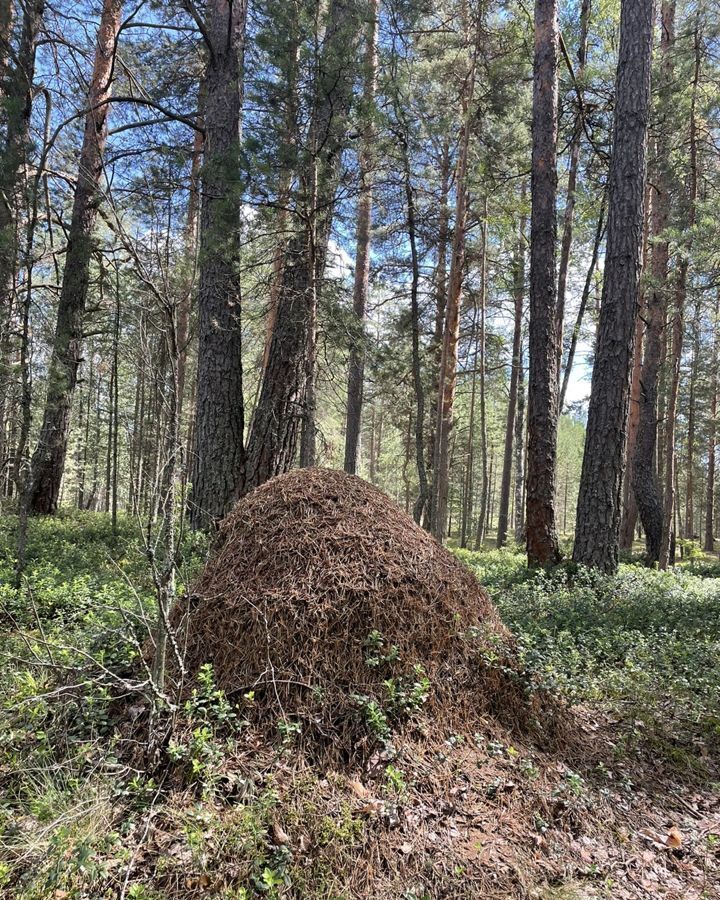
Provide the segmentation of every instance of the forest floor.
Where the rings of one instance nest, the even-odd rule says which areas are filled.
[[[703,558],[662,574],[628,561],[613,579],[562,566],[550,572],[529,572],[519,551],[456,551],[488,590],[517,639],[522,663],[538,684],[567,709],[568,731],[549,747],[488,717],[467,733],[439,733],[420,718],[393,736],[392,753],[381,749],[362,771],[320,769],[303,758],[289,729],[270,747],[214,685],[212,671],[205,671],[198,690],[182,711],[170,740],[147,754],[127,752],[139,675],[137,662],[154,601],[149,562],[136,523],[122,519],[116,535],[104,514],[72,514],[32,522],[26,574],[21,591],[13,589],[13,517],[0,518],[0,897],[16,900],[78,900],[219,897],[526,898],[565,900],[585,898],[720,898],[720,564]],[[201,540],[188,536],[183,542],[184,576],[190,582],[207,551]]]

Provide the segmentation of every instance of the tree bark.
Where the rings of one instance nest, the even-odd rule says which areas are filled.
[[[204,120],[201,113],[198,117],[198,129],[194,132],[186,218],[183,238],[186,256],[184,263],[185,268],[180,286],[181,295],[178,307],[177,330],[178,358],[178,415],[182,422],[189,351],[190,335],[190,323],[195,287],[197,264],[198,222],[201,198],[200,183],[202,161],[204,145],[204,131],[199,130],[204,127]],[[199,103],[202,109],[204,102],[204,86],[201,86]]]
[[[665,570],[671,563],[671,548],[675,541],[674,526],[674,519],[676,488],[676,454],[675,449],[676,421],[680,376],[680,366],[683,346],[685,298],[686,262],[682,261],[676,287],[672,324],[671,354],[669,363],[670,386],[666,411],[664,448],[665,452],[662,533],[660,549],[659,568]]]
[[[315,324],[319,283],[322,278],[332,224],[342,150],[346,143],[346,118],[352,98],[352,66],[357,35],[356,7],[353,0],[332,0],[328,13],[328,23],[315,74],[314,97],[305,158],[301,163],[299,177],[305,208],[298,211],[299,226],[289,240],[283,265],[283,280],[277,304],[277,315],[248,444],[245,492],[290,468],[294,460],[301,427],[304,435],[302,462],[307,465],[314,455],[315,417]]]
[[[697,134],[696,111],[697,93],[700,76],[700,55],[698,30],[696,26],[695,33],[695,64],[691,102],[689,130],[690,162],[687,189],[687,240],[681,250],[681,257],[678,265],[673,316],[670,382],[670,388],[665,423],[665,481],[662,537],[660,551],[660,568],[665,569],[672,563],[674,540],[673,528],[676,491],[676,456],[675,445],[676,423],[684,331],[684,316],[686,301],[689,257],[696,220],[696,209],[698,186],[697,157]]]
[[[347,405],[344,470],[352,474],[357,474],[359,461],[365,360],[365,321],[369,287],[372,202],[373,159],[375,135],[373,122],[377,77],[378,0],[370,0],[367,28],[363,102],[364,114],[367,118],[362,137],[362,144],[359,156],[360,197],[358,202],[355,269],[353,295],[353,313],[355,317],[356,334],[350,350],[348,374]]]
[[[639,307],[636,319],[627,432],[625,455],[625,473],[623,481],[623,506],[619,542],[620,549],[631,551],[633,544],[638,515],[638,511],[633,484],[634,459],[639,423],[640,402],[645,310],[645,290],[642,285],[642,276],[647,270],[652,196],[649,185],[646,183],[643,238],[641,286],[639,298]]]
[[[480,423],[482,478],[479,524],[476,535],[476,548],[480,549],[484,540],[486,532],[485,520],[489,502],[490,488],[490,477],[488,469],[488,439],[486,405],[486,316],[487,294],[487,257],[488,235],[487,198],[485,198],[483,212],[480,287],[480,364],[479,368],[480,382]]]
[[[467,169],[472,119],[471,110],[473,102],[477,64],[481,34],[481,19],[478,18],[476,36],[462,98],[462,126],[455,180],[456,198],[451,260],[443,333],[443,340],[438,391],[433,473],[433,510],[434,514],[433,533],[438,541],[444,542],[447,535],[448,523],[448,503],[450,479],[450,446],[453,427],[454,407],[457,376],[460,305],[465,263],[465,236],[467,216]]]
[[[696,418],[695,413],[697,376],[700,352],[700,335],[699,330],[700,304],[698,300],[695,305],[692,327],[693,341],[693,348],[690,375],[688,403],[687,457],[686,478],[684,536],[691,541],[695,536],[695,505],[694,501],[695,481]]]
[[[612,155],[609,178],[608,231],[603,291],[576,522],[573,561],[609,572],[617,570],[622,480],[636,316],[638,309],[644,215],[647,133],[650,109],[650,85],[654,0],[624,0],[622,7]]]
[[[582,326],[589,299],[600,250],[605,231],[605,203],[603,198],[599,214],[593,246],[591,261],[588,269],[581,299],[572,332],[564,371],[558,406],[558,410],[561,415],[564,409],[566,396]]]
[[[293,177],[296,171],[298,142],[298,86],[300,39],[300,7],[299,0],[293,0],[284,7],[288,20],[285,25],[288,35],[288,46],[281,62],[283,76],[284,102],[282,137],[284,152],[279,162],[276,231],[268,307],[265,324],[265,333],[261,376],[258,386],[259,391],[269,355],[272,337],[277,317],[278,301],[282,287],[284,259],[288,238]]]
[[[438,411],[439,389],[443,340],[443,332],[447,299],[447,256],[450,227],[450,217],[449,196],[451,180],[451,158],[449,142],[446,140],[443,145],[440,163],[440,194],[436,269],[434,283],[435,314],[433,335],[429,353],[433,374],[432,387],[430,395],[427,435],[427,459],[428,481],[434,486],[434,459]],[[431,533],[435,516],[435,490],[430,488],[425,511],[424,525]]]
[[[563,220],[563,227],[558,278],[557,313],[560,338],[558,350],[558,374],[561,370],[563,346],[566,288],[572,243],[577,184],[583,126],[582,122],[583,110],[578,106],[575,117],[569,155],[570,155],[567,192]],[[582,84],[585,73],[587,53],[589,22],[591,10],[591,0],[582,0],[580,15],[580,35],[577,55],[578,59],[577,80]],[[562,404],[559,404],[559,413],[562,413]]]
[[[90,86],[84,136],[80,157],[55,334],[48,374],[48,386],[44,414],[37,447],[33,456],[28,510],[35,514],[50,514],[56,512],[67,451],[72,403],[80,363],[91,257],[93,250],[93,232],[99,201],[98,189],[103,169],[103,155],[106,142],[117,38],[120,25],[122,0],[104,0],[97,38],[94,66]]]
[[[421,275],[417,245],[415,202],[407,141],[407,128],[405,127],[399,139],[402,155],[402,159],[406,205],[406,226],[411,255],[411,278],[410,291],[411,313],[412,367],[413,388],[415,396],[415,453],[419,491],[413,510],[413,518],[419,525],[427,510],[429,491],[425,459],[424,433],[425,411],[425,391],[422,378],[420,336],[419,292]]]
[[[514,266],[514,322],[511,373],[505,435],[503,464],[498,521],[497,546],[501,549],[507,542],[509,508],[513,458],[513,440],[514,436],[521,362],[522,342],[522,323],[525,283],[525,217],[523,212],[520,217],[518,238],[516,246]],[[522,200],[524,206],[524,189]]]
[[[471,343],[474,347],[473,369],[471,379],[471,390],[466,449],[466,461],[463,486],[462,509],[460,540],[461,549],[467,547],[469,533],[471,529],[474,492],[474,440],[479,344],[477,329],[478,308],[476,303],[473,310],[473,318],[470,339]],[[483,323],[483,343],[484,341],[484,321]]]
[[[242,199],[239,178],[247,1],[212,0],[208,5],[205,27],[208,43],[208,60],[204,82],[205,116],[205,142],[201,189],[202,193],[200,237],[198,309],[198,351],[194,453],[192,464],[191,522],[194,528],[206,528],[226,514],[240,495],[244,472],[244,420],[241,323],[240,246],[240,223]]]
[[[518,545],[525,545],[525,470],[526,448],[525,417],[525,383],[522,344],[522,339],[518,375],[518,390],[517,413],[515,423],[515,518],[514,526],[515,530],[515,540]]]
[[[530,273],[530,362],[528,412],[527,491],[526,533],[528,560],[531,565],[555,564],[560,557],[555,521],[555,496],[558,402],[558,357],[560,340],[557,305],[556,239],[557,235],[557,130],[558,90],[557,77],[559,42],[557,0],[535,0],[535,36],[532,147]]]
[[[8,68],[7,60],[13,18],[12,3],[3,3],[0,7],[0,52],[3,56],[1,71],[5,119],[5,139],[0,164],[0,495],[9,466],[6,450],[6,423],[10,410],[11,376],[10,357],[13,345],[14,276],[18,260],[18,241],[17,215],[21,202],[26,155],[30,139],[30,125],[32,112],[37,40],[41,28],[45,5],[44,0],[29,0],[25,9],[19,46],[15,65]]]
[[[649,565],[660,560],[663,518],[663,511],[656,465],[656,456],[658,421],[658,381],[663,352],[663,341],[667,301],[669,246],[667,234],[670,208],[670,184],[668,134],[661,128],[656,144],[656,163],[652,181],[654,190],[652,202],[652,229],[651,284],[647,294],[647,313],[644,355],[640,378],[640,410],[633,470],[633,487],[646,539],[646,554]],[[674,42],[675,2],[662,2],[661,55],[661,108],[667,110],[670,100],[669,92],[672,88],[672,62],[671,55]]]
[[[713,321],[713,329],[714,335],[712,352],[710,398],[710,413],[707,450],[708,456],[706,490],[705,530],[703,547],[706,552],[713,552],[715,548],[714,535],[715,474],[716,470],[717,426],[719,376],[718,366],[720,357],[720,291],[716,297]]]

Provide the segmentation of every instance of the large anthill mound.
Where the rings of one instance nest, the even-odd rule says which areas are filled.
[[[435,721],[458,722],[493,710],[523,719],[529,711],[522,679],[511,662],[510,640],[486,592],[470,572],[379,490],[359,478],[337,471],[313,469],[293,471],[270,481],[241,500],[223,524],[214,550],[189,599],[173,612],[179,644],[185,647],[188,684],[203,663],[212,663],[217,683],[232,699],[245,700],[247,715],[275,732],[283,721],[305,738],[342,753],[363,751],[397,724],[420,719],[428,712]]]

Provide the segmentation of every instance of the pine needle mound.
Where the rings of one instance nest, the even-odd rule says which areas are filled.
[[[523,678],[513,665],[511,641],[488,596],[471,572],[376,487],[342,472],[316,468],[292,471],[268,482],[242,499],[223,523],[216,546],[189,599],[175,608],[173,618],[179,643],[185,650],[186,692],[201,664],[212,663],[217,685],[233,699],[245,702],[245,714],[276,734],[290,723],[302,740],[354,757],[381,739],[386,725],[394,729],[419,720],[453,722],[493,711],[522,720],[530,714]]]

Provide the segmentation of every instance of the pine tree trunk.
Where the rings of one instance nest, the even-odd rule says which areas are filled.
[[[659,564],[661,569],[666,569],[670,563],[671,549],[674,543],[674,520],[676,489],[676,456],[675,445],[676,423],[680,376],[680,367],[683,345],[685,296],[685,285],[687,273],[687,264],[684,260],[680,263],[672,322],[672,338],[670,362],[670,387],[665,422],[665,457],[664,472],[665,484],[663,496],[663,517]]]
[[[487,207],[487,198],[485,198],[483,212],[480,287],[481,302],[480,308],[480,413],[481,453],[482,473],[480,518],[476,538],[476,545],[478,549],[483,543],[486,531],[485,520],[489,502],[490,478],[488,467],[488,439],[486,405],[486,309],[487,287],[487,230],[488,226]]]
[[[286,25],[289,37],[288,53],[280,62],[285,96],[282,132],[282,140],[285,151],[278,180],[276,234],[268,306],[266,318],[262,368],[258,388],[259,393],[263,374],[267,365],[272,336],[277,318],[278,301],[282,287],[285,251],[287,246],[290,215],[289,207],[292,199],[292,184],[297,162],[298,128],[298,95],[299,55],[300,45],[299,0],[293,0],[287,6],[289,20]]]
[[[352,95],[347,61],[357,42],[357,24],[353,5],[345,0],[332,0],[327,14],[328,22],[321,53],[316,62],[313,106],[307,144],[309,151],[300,167],[299,178],[305,206],[298,217],[302,224],[289,239],[283,265],[282,285],[278,298],[276,320],[248,443],[245,492],[290,468],[294,461],[301,429],[304,435],[302,462],[308,465],[314,458],[315,421],[315,360],[317,299],[325,263],[332,224],[342,151],[346,141],[346,119]]]
[[[665,423],[665,481],[662,540],[660,550],[660,566],[663,570],[673,563],[675,538],[673,530],[676,490],[676,459],[675,436],[684,330],[684,314],[686,302],[689,257],[696,220],[696,208],[698,187],[696,106],[698,86],[700,78],[700,56],[698,31],[696,26],[695,35],[695,63],[689,127],[690,163],[687,191],[687,232],[689,236],[686,244],[681,251],[682,255],[678,267],[673,315],[670,381],[670,388]]]
[[[14,17],[14,5],[13,0],[0,0],[0,101],[4,101],[7,94],[7,83],[9,79],[9,70],[8,61],[10,54],[10,43],[12,36]]]
[[[603,198],[599,214],[593,246],[592,255],[575,321],[571,335],[561,388],[558,406],[559,414],[564,410],[566,396],[575,356],[585,314],[589,300],[601,245],[605,231],[605,199]]]
[[[433,511],[434,515],[433,533],[438,541],[444,542],[447,535],[448,525],[448,503],[450,480],[450,448],[453,424],[457,371],[461,292],[464,276],[465,252],[465,236],[467,216],[467,188],[466,184],[471,127],[471,110],[473,103],[476,72],[482,21],[478,19],[475,45],[470,62],[470,68],[466,79],[462,102],[462,127],[455,179],[456,201],[449,281],[443,331],[443,341],[438,392],[433,471]]]
[[[450,227],[450,217],[449,196],[451,180],[451,160],[449,143],[446,141],[443,145],[440,163],[440,194],[436,268],[434,282],[435,315],[432,341],[428,353],[433,376],[429,405],[427,436],[427,476],[430,486],[424,523],[427,530],[432,532],[435,515],[434,460],[438,411],[439,389],[442,354],[444,321],[447,302],[447,258]]]
[[[708,429],[708,440],[707,451],[708,455],[706,489],[705,531],[703,549],[707,552],[713,552],[715,548],[714,535],[715,474],[716,470],[717,426],[719,375],[718,367],[720,356],[720,291],[716,297],[713,321],[714,331],[711,370],[710,403],[710,413]]]
[[[344,470],[352,474],[357,474],[359,461],[365,358],[365,321],[369,287],[372,201],[373,158],[375,135],[373,121],[377,76],[378,0],[370,0],[367,28],[363,103],[368,121],[364,129],[359,159],[360,198],[358,202],[355,269],[353,295],[353,311],[356,321],[356,335],[350,350],[348,374],[347,407]]]
[[[427,514],[429,499],[429,490],[425,459],[424,431],[425,413],[425,391],[422,378],[421,359],[419,294],[421,274],[417,244],[415,202],[407,141],[407,127],[399,138],[402,155],[403,174],[406,205],[406,226],[411,257],[411,280],[410,289],[413,392],[415,396],[415,454],[418,477],[418,495],[413,510],[414,519],[419,525]]]
[[[644,356],[640,379],[641,384],[639,421],[633,469],[633,486],[640,516],[645,533],[647,560],[650,565],[660,560],[663,519],[663,513],[657,469],[658,385],[662,359],[667,301],[669,245],[667,235],[670,205],[670,185],[668,135],[661,131],[657,138],[655,171],[651,179],[654,189],[652,204],[652,227],[651,284],[647,294],[647,312]],[[667,109],[672,88],[672,50],[674,43],[674,25],[675,3],[662,2],[661,55],[661,100]]]
[[[513,443],[518,396],[518,388],[520,375],[522,344],[522,321],[524,301],[525,279],[525,217],[522,213],[519,224],[519,233],[516,247],[514,265],[514,322],[511,373],[505,435],[503,464],[498,522],[497,544],[498,548],[503,547],[507,541],[509,508],[513,458]],[[520,201],[524,203],[524,190]]]
[[[36,514],[53,514],[57,508],[68,443],[72,403],[81,357],[86,303],[89,283],[89,271],[93,248],[93,233],[98,207],[98,189],[103,170],[103,156],[107,135],[107,127],[117,40],[121,17],[122,0],[104,0],[98,33],[94,65],[88,99],[89,110],[87,114],[71,220],[56,328],[48,376],[48,387],[44,413],[38,444],[32,459],[32,481],[29,493],[29,511]]]
[[[690,540],[695,540],[695,504],[694,500],[695,486],[695,474],[696,424],[695,409],[697,389],[697,382],[700,347],[699,321],[700,317],[700,302],[697,300],[694,311],[692,328],[693,336],[693,350],[690,374],[688,405],[687,458],[686,475],[685,514],[685,525],[684,536]]]
[[[184,232],[184,241],[186,258],[184,262],[186,269],[181,284],[181,295],[178,307],[177,330],[178,354],[178,414],[181,420],[183,412],[189,351],[190,331],[190,321],[192,309],[197,265],[197,238],[200,203],[200,180],[204,141],[204,132],[199,129],[204,127],[204,120],[201,113],[198,117],[198,128],[195,132],[193,142],[187,210]],[[204,102],[204,88],[201,87],[199,102],[202,108]]]
[[[624,0],[622,9],[613,137],[613,153],[609,176],[608,231],[603,291],[575,530],[574,561],[609,573],[617,570],[622,480],[636,316],[638,309],[643,231],[647,133],[650,109],[650,81],[654,0]]]
[[[240,248],[240,225],[242,197],[239,177],[247,1],[212,0],[208,5],[206,27],[210,48],[204,84],[205,116],[205,145],[202,172],[202,202],[200,232],[198,314],[198,350],[194,453],[192,473],[191,521],[194,528],[206,528],[226,514],[240,495],[244,472],[244,420],[241,323]]]
[[[474,441],[475,419],[477,387],[477,376],[479,349],[479,344],[477,330],[477,303],[473,311],[473,318],[470,339],[475,348],[471,381],[471,389],[467,439],[466,446],[466,456],[465,475],[463,485],[462,512],[460,542],[461,549],[467,547],[469,532],[471,528],[474,490]]]
[[[625,455],[625,472],[623,482],[623,506],[619,542],[620,549],[631,551],[633,545],[638,513],[637,504],[633,487],[633,471],[639,421],[641,384],[640,379],[643,353],[645,307],[645,292],[641,282],[638,314],[636,318],[630,397]],[[646,183],[642,259],[642,273],[647,271],[652,192]]]
[[[7,61],[13,18],[12,4],[4,1],[0,6],[0,53],[3,57],[0,69],[4,94],[5,139],[0,160],[0,496],[9,470],[9,462],[6,446],[6,423],[11,411],[9,404],[11,389],[11,353],[13,349],[13,308],[15,304],[14,277],[18,259],[17,236],[17,215],[22,203],[23,174],[30,137],[37,39],[41,27],[45,5],[44,0],[30,0],[26,4],[15,65],[8,68]]]
[[[517,413],[515,423],[515,513],[515,541],[520,545],[525,545],[525,470],[526,448],[525,415],[525,387],[524,366],[521,342],[520,364],[518,374],[518,390]]]
[[[565,304],[568,272],[572,245],[574,214],[583,125],[582,120],[583,112],[579,107],[576,112],[569,152],[570,157],[567,190],[563,221],[563,228],[558,277],[557,315],[560,339],[558,350],[558,374],[562,369]],[[591,0],[582,0],[580,15],[580,35],[577,55],[578,59],[577,81],[581,83],[584,79],[587,55],[588,33],[591,8]],[[559,412],[562,413],[562,405],[559,405]]]
[[[531,192],[532,204],[530,254],[530,362],[528,412],[527,489],[526,533],[528,560],[532,566],[556,563],[560,557],[555,521],[555,496],[558,402],[558,359],[560,339],[557,315],[556,239],[558,86],[557,79],[559,40],[557,0],[536,0],[533,110],[532,133],[533,138]]]

